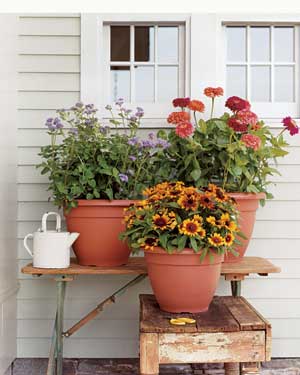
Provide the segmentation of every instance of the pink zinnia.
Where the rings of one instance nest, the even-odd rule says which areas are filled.
[[[255,151],[257,151],[261,145],[261,141],[260,137],[257,136],[252,134],[243,134],[241,138],[241,140],[248,148],[252,148]]]
[[[194,130],[193,125],[189,122],[183,122],[179,124],[176,127],[175,131],[178,136],[182,138],[185,138],[193,134]]]
[[[243,123],[249,125],[254,126],[257,124],[258,120],[258,118],[256,114],[248,110],[242,110],[237,113],[237,118]]]
[[[245,110],[250,110],[250,103],[246,100],[236,96],[233,96],[228,98],[225,104],[225,106],[234,112]]]
[[[283,118],[282,122],[286,128],[290,133],[292,136],[299,133],[299,128],[295,121],[290,116]]]

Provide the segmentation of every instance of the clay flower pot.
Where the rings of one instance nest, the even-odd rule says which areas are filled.
[[[127,263],[130,253],[128,246],[118,238],[120,232],[125,229],[125,225],[123,221],[124,213],[124,209],[134,202],[129,200],[78,200],[78,207],[72,209],[69,213],[65,215],[68,231],[81,233],[73,248],[80,265],[109,266],[119,266]]]
[[[161,309],[165,311],[175,313],[188,312],[193,313],[207,311],[216,290],[220,276],[223,255],[214,255],[214,259],[212,263],[207,255],[201,263],[200,260],[200,253],[196,254],[192,249],[185,249],[181,252],[174,252],[170,254],[158,246],[153,250],[145,250],[145,255],[149,276],[153,291]]]
[[[248,239],[239,238],[239,241],[243,244],[235,246],[235,251],[239,252],[239,256],[235,256],[230,253],[224,256],[224,262],[227,263],[239,262],[243,258],[246,251],[251,238],[255,222],[256,216],[256,212],[259,205],[259,200],[265,198],[265,193],[259,193],[255,194],[253,193],[228,193],[231,197],[235,199],[237,203],[237,207],[240,214],[238,222],[240,229]]]

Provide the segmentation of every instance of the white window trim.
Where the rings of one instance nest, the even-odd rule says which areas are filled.
[[[184,90],[186,96],[190,96],[190,15],[184,14],[90,14],[81,14],[81,101],[94,103],[99,110],[100,116],[104,117],[106,113],[102,110],[107,103],[107,80],[104,76],[105,66],[107,56],[104,52],[103,35],[105,24],[151,23],[174,24],[185,24],[185,41],[181,41],[185,43]],[[171,108],[171,103],[169,109],[164,106],[156,105],[157,109],[155,113],[150,113],[150,117],[154,119],[165,118]],[[157,123],[152,126],[160,126]]]

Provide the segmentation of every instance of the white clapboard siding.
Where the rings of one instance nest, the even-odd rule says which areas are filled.
[[[55,311],[56,297],[55,284],[51,278],[33,278],[21,274],[20,270],[31,258],[22,245],[24,235],[31,233],[39,227],[42,213],[46,210],[58,210],[50,203],[46,203],[50,194],[47,190],[48,180],[46,176],[41,176],[35,166],[41,160],[38,154],[40,146],[49,144],[49,138],[45,131],[45,119],[55,116],[55,110],[64,107],[68,108],[80,99],[80,17],[76,14],[23,14],[19,20],[18,82],[19,92],[18,131],[18,248],[20,290],[18,300],[18,357],[47,357],[49,352],[51,330]],[[282,175],[272,177],[277,186],[269,186],[275,197],[274,201],[268,201],[265,207],[259,209],[252,240],[248,251],[249,255],[266,257],[282,268],[282,273],[268,277],[249,276],[243,285],[243,295],[273,323],[273,356],[281,357],[300,356],[300,275],[298,271],[300,263],[300,137],[290,137],[286,133],[286,138],[291,146],[287,157],[278,160]],[[139,314],[138,294],[152,292],[148,280],[144,280],[119,298],[117,303],[111,306],[93,322],[65,343],[65,356],[72,357],[134,357],[138,355],[137,323]],[[99,302],[133,277],[131,276],[111,276],[77,277],[68,287],[66,298],[66,328],[96,306]],[[145,136],[147,129],[158,127],[171,128],[164,120],[145,119],[141,136]],[[230,284],[222,280],[217,292],[221,294],[230,294]],[[274,133],[280,132],[280,119],[265,120],[271,126]],[[54,224],[52,218],[49,227]]]

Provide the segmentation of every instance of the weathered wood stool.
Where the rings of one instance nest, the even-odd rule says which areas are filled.
[[[208,312],[192,314],[173,314],[161,311],[153,295],[140,295],[140,372],[144,375],[159,375],[159,364],[206,363],[224,362],[226,375],[239,375],[241,362],[242,374],[258,374],[260,361],[270,361],[271,349],[271,325],[242,297],[214,297]],[[184,326],[170,325],[169,319],[181,316],[189,317],[196,320],[196,324],[188,324]]]

